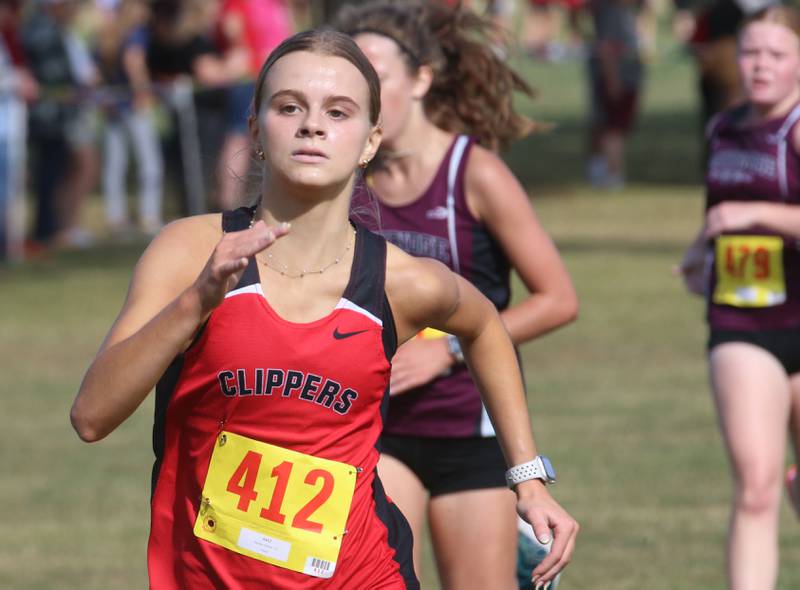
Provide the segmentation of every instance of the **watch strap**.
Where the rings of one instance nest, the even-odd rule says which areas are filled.
[[[538,455],[532,460],[512,467],[506,471],[505,476],[508,487],[512,487],[522,482],[533,479],[539,479],[546,483],[551,483],[554,481],[547,474],[541,459]]]

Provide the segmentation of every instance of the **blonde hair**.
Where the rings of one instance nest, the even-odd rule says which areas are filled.
[[[800,42],[800,11],[793,7],[782,5],[773,5],[760,10],[746,18],[742,23],[740,30],[740,35],[743,30],[752,23],[761,22],[776,24],[781,25],[791,30]]]

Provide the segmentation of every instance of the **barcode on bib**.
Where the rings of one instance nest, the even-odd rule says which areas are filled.
[[[333,575],[335,568],[335,563],[333,562],[312,557],[308,557],[304,569],[304,573],[317,577],[324,578],[328,578]]]

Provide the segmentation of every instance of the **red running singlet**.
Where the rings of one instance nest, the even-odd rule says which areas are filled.
[[[340,589],[400,589],[420,587],[413,572],[411,532],[402,514],[386,497],[376,473],[378,440],[388,399],[390,360],[396,348],[396,334],[384,288],[386,241],[358,226],[350,279],[340,302],[329,315],[309,323],[292,323],[279,317],[265,299],[254,257],[240,282],[213,313],[189,350],[175,360],[157,385],[151,530],[148,548],[150,587],[156,590],[333,588]],[[248,227],[254,210],[243,208],[223,214],[223,230],[238,231]]]

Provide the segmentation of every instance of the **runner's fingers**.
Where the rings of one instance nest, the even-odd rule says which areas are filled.
[[[215,268],[215,272],[211,271],[214,278],[218,280],[223,281],[231,275],[246,268],[249,259],[245,257],[239,257],[237,258],[233,258],[221,261],[219,263]]]
[[[533,576],[534,583],[538,580],[551,580],[571,561],[574,550],[575,542],[579,526],[574,520],[569,519],[564,522],[560,523],[554,527],[553,544],[547,557],[534,569]]]
[[[255,239],[254,250],[251,255],[261,251],[268,247],[278,239],[283,236],[289,233],[291,225],[285,222],[271,227],[267,226],[264,221],[259,221],[249,230],[254,233]]]
[[[570,541],[574,540],[577,533],[578,525],[571,517],[564,515],[557,522],[551,523],[552,529],[552,545],[548,555],[536,569],[538,573],[542,574],[559,561],[568,549]],[[541,535],[537,533],[537,538],[541,541]]]
[[[290,225],[285,223],[272,227],[267,226],[263,221],[259,221],[247,230],[237,232],[225,233],[216,247],[200,278],[200,284],[205,284],[207,289],[214,293],[224,293],[237,281],[253,256],[267,247],[280,237],[288,233]],[[211,295],[210,300],[216,300],[217,295]]]
[[[556,548],[554,541],[554,546],[549,553],[533,571],[533,579],[534,583],[543,579],[550,579],[545,576],[551,572],[560,560],[561,554]]]
[[[390,391],[397,393],[403,390],[406,381],[402,375],[397,374],[393,371],[390,377]]]
[[[530,523],[534,531],[536,537],[540,543],[545,544],[549,543],[552,540],[551,535],[551,528],[546,514],[538,513],[530,519]]]
[[[289,232],[290,224],[284,223],[274,226],[268,226],[263,221],[259,221],[246,231],[228,233],[224,235],[217,248],[217,252],[221,258],[228,258],[251,257],[269,246],[276,240]]]
[[[249,235],[242,235],[240,239],[232,249],[232,252],[235,257],[250,257],[262,251],[274,243],[280,237],[286,234],[288,230],[279,230],[276,228],[268,228],[263,222],[259,222],[263,227],[255,226],[246,232]]]
[[[551,582],[555,579],[558,574],[564,570],[571,560],[574,549],[575,538],[573,536],[568,543],[564,553],[560,559],[539,576],[538,580],[543,580]]]

